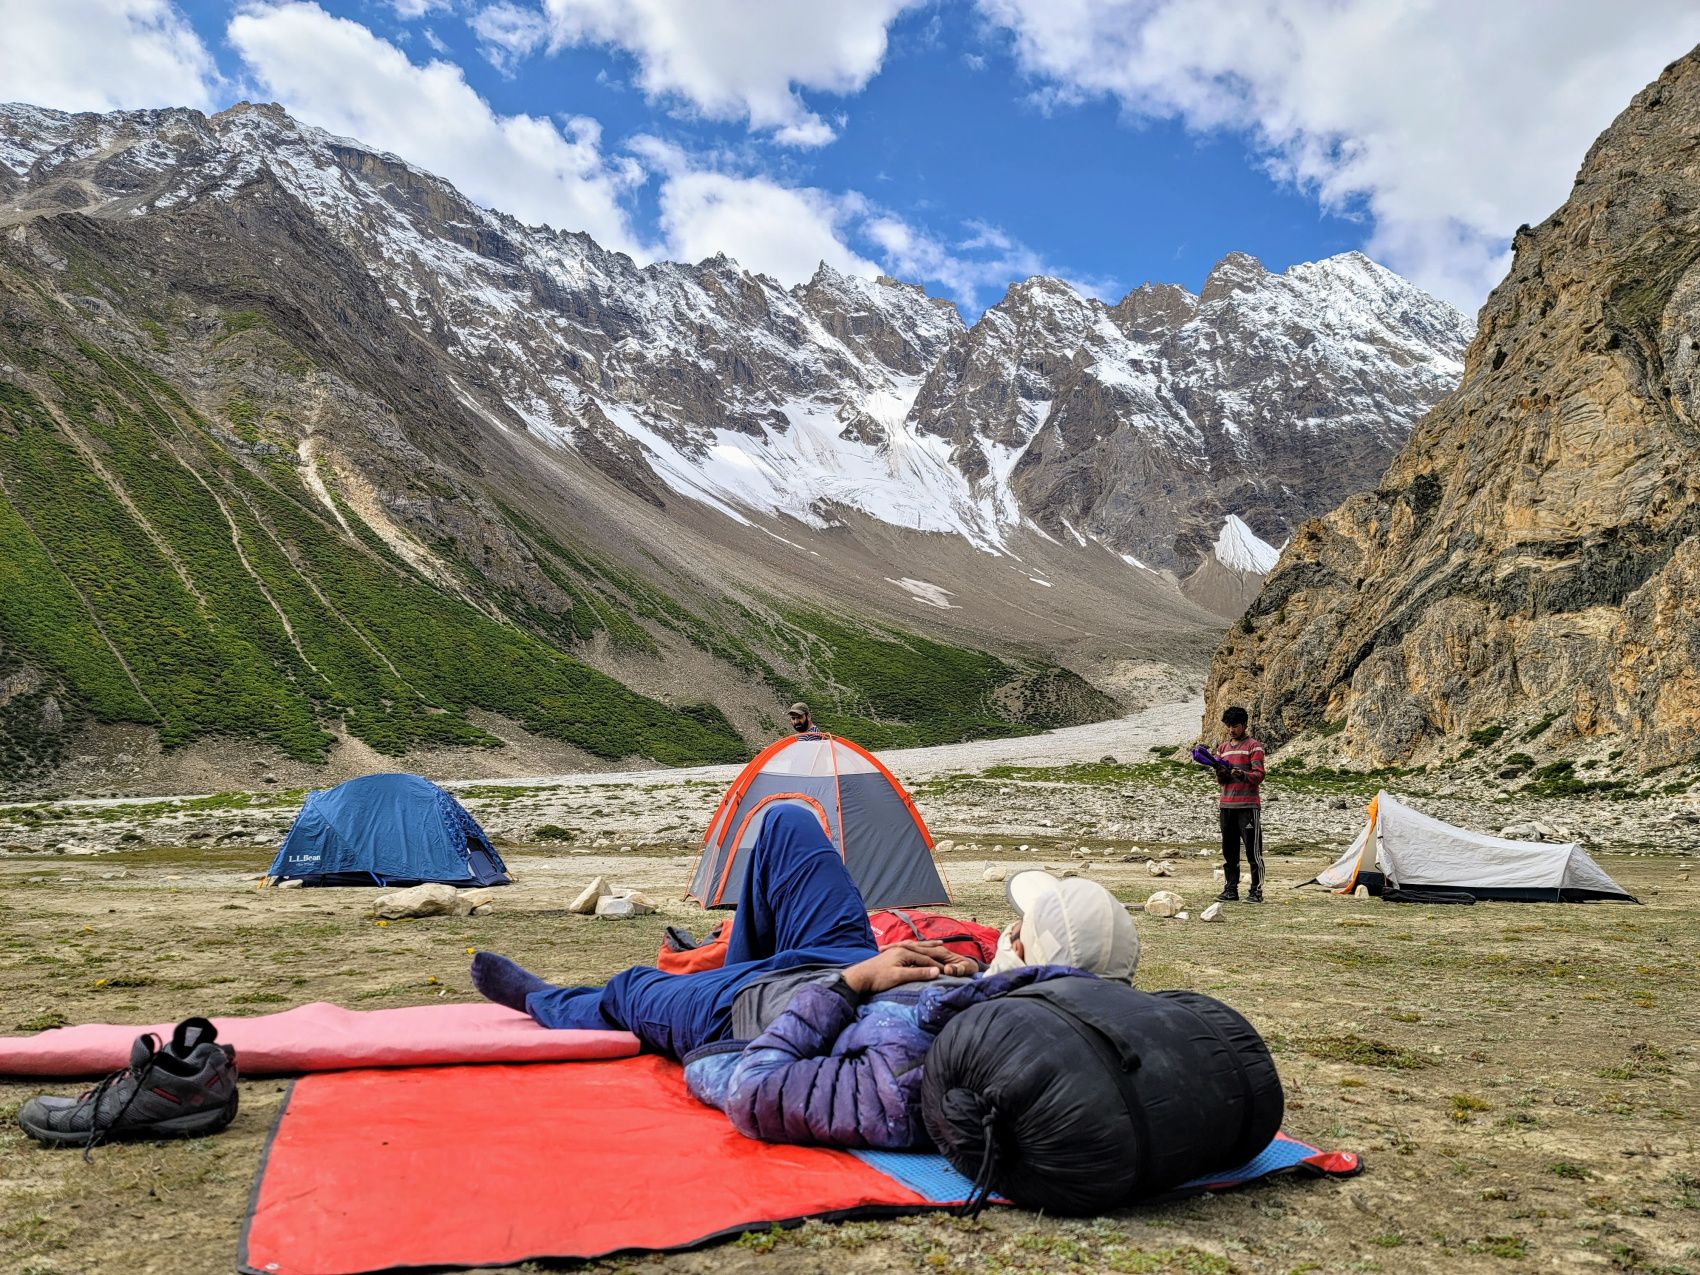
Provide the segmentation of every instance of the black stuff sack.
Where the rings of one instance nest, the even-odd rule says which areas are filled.
[[[979,1196],[992,1191],[1025,1208],[1072,1216],[1099,1213],[1168,1192],[1196,1177],[1236,1169],[1265,1148],[1281,1125],[1284,1103],[1280,1081],[1266,1045],[1247,1019],[1217,1000],[1184,990],[1148,994],[1118,983],[1083,976],[1048,980],[973,1007],[951,1019],[928,1052],[923,1085],[923,1118],[934,1143],[958,1170],[974,1179]]]

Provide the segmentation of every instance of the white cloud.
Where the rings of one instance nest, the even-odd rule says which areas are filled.
[[[481,52],[503,75],[511,75],[519,61],[545,44],[549,33],[548,24],[540,12],[501,0],[480,10],[471,17],[468,24],[479,39]]]
[[[858,194],[836,195],[814,188],[784,186],[762,175],[745,175],[703,167],[704,159],[649,135],[633,138],[630,148],[665,175],[659,194],[659,215],[667,257],[693,263],[723,252],[751,271],[768,274],[788,286],[807,280],[823,260],[843,272],[872,276],[880,269],[848,246],[846,234],[867,207]]]
[[[413,20],[424,16],[433,11],[446,11],[453,7],[454,0],[389,0],[389,4],[399,17],[406,20]]]
[[[1700,10],[1689,0],[1650,0],[1605,10],[1594,0],[1483,4],[1436,0],[976,0],[983,17],[1012,34],[1015,56],[1051,106],[1102,96],[1113,97],[1131,116],[1177,118],[1195,129],[1247,131],[1277,175],[1311,192],[1330,211],[1364,211],[1373,225],[1365,248],[1436,294],[1473,308],[1504,272],[1509,234],[1519,223],[1539,221],[1564,200],[1587,147],[1639,89],[1700,40]]]
[[[1017,280],[1050,272],[1039,255],[992,226],[972,222],[969,237],[951,244],[888,213],[869,219],[864,229],[869,239],[879,247],[887,271],[899,279],[935,282],[970,309],[978,309],[983,289],[1000,289]]]
[[[212,107],[219,80],[211,56],[181,12],[167,0],[0,0],[0,100],[25,102],[74,112],[165,106]]]
[[[622,48],[637,60],[639,84],[650,98],[679,98],[701,115],[716,120],[746,119],[751,130],[771,131],[776,142],[803,147],[821,146],[835,137],[834,127],[805,106],[798,88],[843,95],[859,91],[879,69],[886,53],[888,25],[916,0],[709,0],[545,0],[553,47],[592,44]]]
[[[603,155],[599,124],[583,117],[557,122],[528,115],[499,115],[468,85],[460,68],[444,60],[416,66],[397,48],[354,21],[331,16],[311,2],[252,6],[231,19],[227,36],[261,86],[301,119],[394,153],[446,179],[475,200],[529,222],[585,231],[605,246],[648,257],[621,201],[645,176],[634,160]]]
[[[694,263],[722,251],[749,270],[770,275],[789,287],[808,279],[822,260],[842,272],[871,277],[881,274],[932,285],[976,314],[989,294],[1033,274],[1058,274],[1038,254],[996,226],[977,221],[965,224],[961,238],[946,239],[910,222],[855,191],[836,193],[809,187],[785,187],[768,176],[739,171],[740,157],[733,153],[691,154],[654,136],[639,135],[628,146],[663,178],[658,203],[666,253],[671,258]],[[1077,290],[1103,296],[1107,282],[1070,280]]]

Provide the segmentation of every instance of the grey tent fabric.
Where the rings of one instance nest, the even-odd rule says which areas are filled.
[[[901,784],[864,748],[840,737],[796,737],[779,740],[750,763],[728,790],[710,826],[704,849],[692,874],[689,896],[707,907],[736,907],[744,857],[757,838],[766,815],[781,805],[798,805],[812,812],[841,854],[869,909],[948,904],[950,893],[932,853],[932,838]]]
[[[1314,879],[1335,892],[1350,890],[1361,873],[1381,873],[1394,888],[1435,887],[1467,891],[1477,898],[1528,901],[1634,900],[1578,844],[1513,841],[1459,828],[1422,813],[1384,791],[1371,803],[1367,825],[1340,859]]]

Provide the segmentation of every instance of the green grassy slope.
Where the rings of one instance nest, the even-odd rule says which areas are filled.
[[[493,572],[475,544],[446,533],[425,546],[452,577],[454,588],[426,576],[394,552],[327,475],[333,508],[311,489],[294,451],[315,360],[264,317],[246,309],[230,309],[209,339],[174,317],[170,299],[138,291],[136,281],[90,270],[74,252],[76,286],[109,298],[121,312],[160,313],[137,321],[135,340],[110,339],[32,278],[0,270],[0,785],[48,765],[81,722],[152,726],[168,749],[214,735],[268,742],[293,759],[323,760],[338,729],[395,756],[422,747],[497,745],[469,714],[482,709],[605,758],[646,757],[668,765],[742,760],[750,747],[719,709],[685,691],[671,704],[635,692],[576,656],[588,642],[626,659],[666,661],[687,644],[759,687],[776,707],[801,696],[825,726],[879,748],[1032,731],[1106,715],[1115,704],[1047,659],[1007,659],[896,628],[801,607],[795,601],[691,590],[688,600],[660,585],[674,576],[570,544],[537,517],[498,501],[451,469],[405,468],[398,482],[441,506],[478,512],[530,557]],[[176,387],[235,375],[275,387],[273,402],[233,391],[210,417]]]
[[[225,451],[205,422],[167,387],[134,365],[83,345],[76,356],[41,355],[34,372],[60,391],[54,408],[17,383],[0,381],[0,641],[51,672],[96,721],[156,724],[167,746],[214,733],[262,738],[301,761],[321,758],[331,739],[321,723],[340,718],[353,735],[389,754],[419,746],[494,742],[466,718],[471,708],[497,712],[605,758],[640,754],[667,763],[734,760],[744,755],[744,743],[718,712],[704,705],[682,713],[631,691],[518,625],[501,623],[413,573],[346,509],[352,540],[309,494],[292,464],[247,465]]]

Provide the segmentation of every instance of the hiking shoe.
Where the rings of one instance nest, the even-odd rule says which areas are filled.
[[[137,1038],[132,1047],[130,1063],[76,1098],[44,1096],[27,1101],[17,1115],[25,1132],[47,1145],[83,1145],[85,1152],[102,1142],[121,1137],[196,1136],[215,1133],[229,1124],[238,1110],[237,1071],[233,1046],[216,1044],[216,1029],[205,1018],[190,1018],[179,1024],[164,1047],[152,1032]]]
[[[1217,902],[1239,901],[1239,895],[1237,889],[1233,888],[1226,888],[1215,897]]]
[[[1264,902],[1263,896],[1261,888],[1254,888],[1247,896],[1246,902],[1256,904],[1260,904]]]

